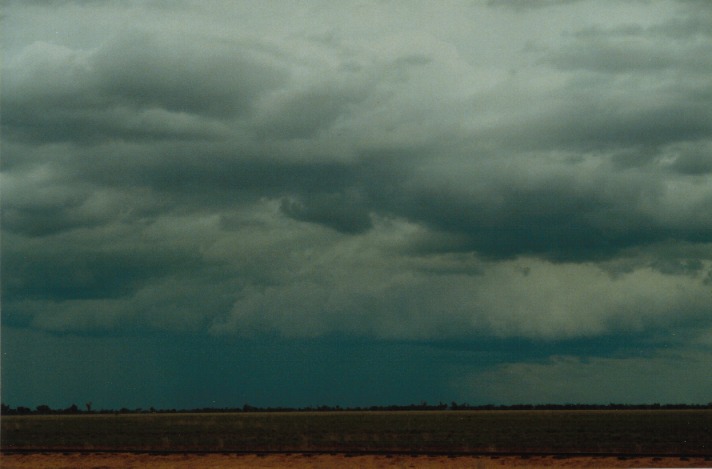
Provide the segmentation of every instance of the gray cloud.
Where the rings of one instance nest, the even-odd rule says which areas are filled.
[[[284,82],[286,75],[264,52],[253,49],[249,44],[235,45],[217,42],[208,37],[179,35],[172,37],[161,37],[146,31],[134,30],[115,37],[95,49],[79,50],[44,42],[29,44],[8,61],[8,80],[3,80],[4,124],[6,131],[21,138],[43,141],[101,142],[107,139],[151,140],[156,139],[197,139],[220,136],[222,128],[218,119],[246,114],[259,94]]]
[[[309,222],[322,223],[344,233],[357,233],[365,231],[371,228],[372,224],[367,210],[359,205],[357,200],[351,200],[343,194],[319,194],[302,201],[283,199],[281,205],[282,212],[295,219]]]
[[[133,107],[156,107],[174,112],[212,116],[228,116],[239,115],[249,111],[252,103],[260,93],[283,83],[286,77],[285,71],[271,63],[271,57],[261,57],[264,52],[249,44],[229,43],[210,37],[185,36],[162,38],[145,31],[131,31],[95,51],[92,65],[96,67],[100,90],[109,97]]]
[[[249,3],[216,2],[214,11],[190,2],[165,9],[69,2],[50,9],[13,3],[4,21],[17,23],[3,62],[2,101],[3,271],[3,322],[57,332],[177,331],[230,336],[272,333],[290,337],[353,335],[379,340],[434,340],[519,337],[551,341],[630,333],[655,336],[661,330],[711,330],[709,281],[712,270],[711,114],[709,14],[696,14],[695,3],[657,2],[661,9],[606,4],[616,15],[609,22],[594,2],[555,2],[558,8],[459,6],[449,4],[434,12],[426,6],[380,15],[356,6],[284,7],[287,11],[250,11]],[[70,26],[76,8],[107,31]],[[563,374],[573,360],[544,369]]]
[[[537,389],[538,403],[565,402],[597,402],[603,404],[610,402],[629,402],[629,396],[636,395],[641,402],[653,403],[670,402],[704,402],[704,389],[709,389],[711,383],[705,378],[699,379],[705,374],[702,370],[709,365],[710,357],[708,353],[695,352],[685,355],[687,366],[682,370],[678,365],[681,357],[674,353],[662,353],[649,357],[613,358],[595,358],[585,362],[575,357],[567,356],[557,356],[543,363],[509,364],[495,370],[472,376],[470,383],[460,384],[464,388],[471,386],[486,387],[489,396],[511,403],[529,402],[529,389]],[[601,395],[610,398],[608,402],[601,401]],[[496,383],[493,387],[488,383]]]
[[[516,10],[521,10],[543,8],[577,3],[582,0],[544,0],[537,2],[529,2],[525,0],[488,0],[488,5],[492,6],[512,8]]]
[[[364,92],[357,89],[342,89],[325,84],[316,84],[310,88],[283,96],[276,97],[263,113],[257,120],[255,130],[257,134],[268,138],[280,137],[286,139],[302,139],[315,137],[319,131],[323,131],[334,125],[339,116],[349,112],[349,106],[365,99]]]
[[[708,140],[693,144],[685,144],[670,148],[665,156],[669,156],[672,160],[670,167],[675,171],[688,175],[702,175],[712,173],[712,143]]]

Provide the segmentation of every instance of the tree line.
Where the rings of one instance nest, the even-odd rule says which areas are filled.
[[[712,402],[705,404],[619,404],[615,403],[603,404],[555,404],[471,405],[467,403],[458,403],[453,401],[449,404],[442,403],[430,404],[423,402],[417,404],[356,407],[347,407],[322,405],[314,407],[262,407],[245,404],[241,407],[206,407],[190,409],[158,409],[151,407],[147,409],[139,408],[102,409],[98,410],[93,409],[91,402],[86,403],[83,407],[73,404],[66,408],[54,409],[47,405],[38,405],[34,409],[24,406],[12,407],[2,402],[0,415],[64,415],[87,414],[125,414],[148,413],[228,413],[251,412],[301,412],[378,411],[462,411],[533,410],[649,410],[666,409],[670,410],[691,409],[712,409]]]

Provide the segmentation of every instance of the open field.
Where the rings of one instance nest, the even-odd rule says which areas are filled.
[[[712,467],[712,410],[643,410],[545,411],[338,412],[174,414],[58,415],[7,416],[2,418],[2,457],[0,464],[4,469],[47,469],[51,468],[108,469],[131,467],[172,468],[331,468],[336,467],[457,468],[630,467]]]
[[[420,412],[315,412],[269,413],[58,415],[8,416],[2,418],[2,450],[30,449],[153,451],[279,452],[408,453],[458,454],[527,453],[562,454],[581,453],[623,455],[665,455],[712,456],[712,410],[662,410],[538,411],[442,411]]]

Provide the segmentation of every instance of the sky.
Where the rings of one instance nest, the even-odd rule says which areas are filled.
[[[91,1],[6,1],[2,2],[1,144],[2,400],[9,405],[66,407],[91,401],[94,408],[175,408],[261,406],[363,406],[420,403],[707,403],[712,401],[712,74],[712,2],[702,1],[515,0],[465,1]]]

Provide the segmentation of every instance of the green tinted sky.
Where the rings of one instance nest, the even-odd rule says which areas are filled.
[[[361,405],[459,400],[474,403],[553,402],[709,402],[712,387],[712,289],[712,5],[703,1],[493,1],[485,2],[182,1],[172,2],[2,2],[2,400],[13,405],[66,405],[93,400],[96,407],[181,407],[259,405]]]

